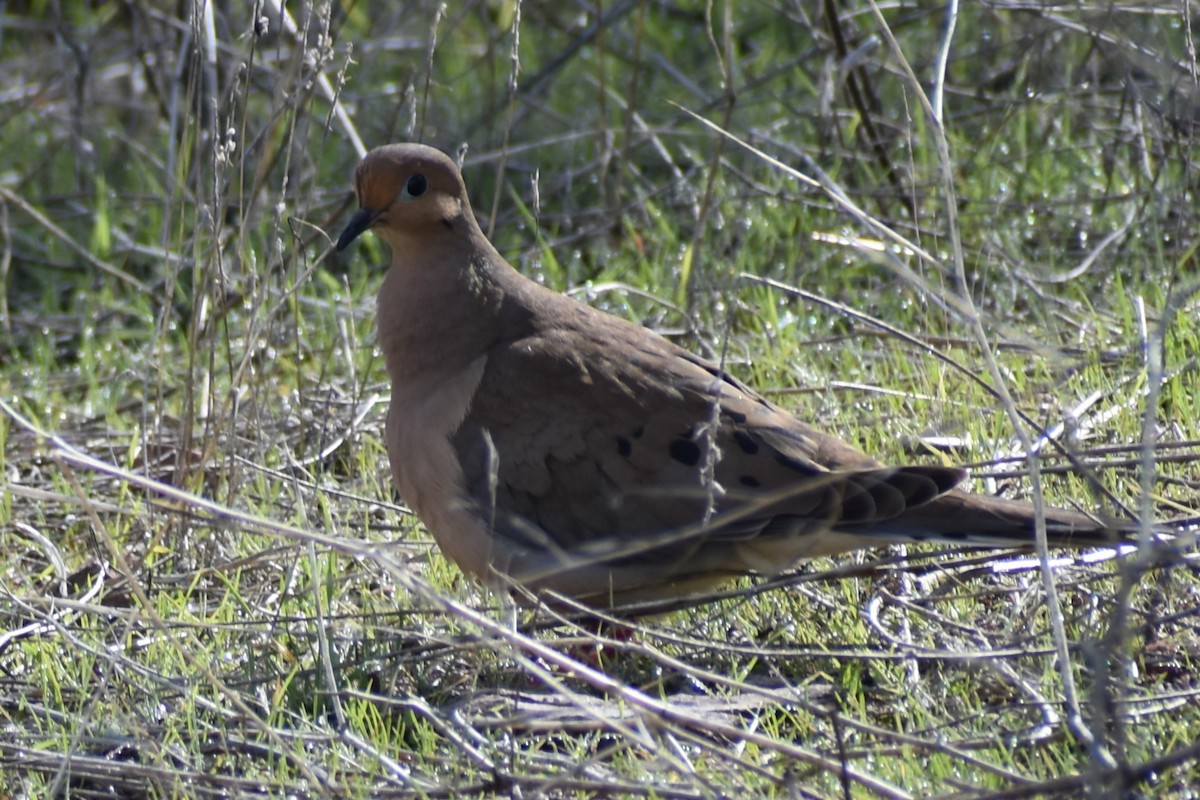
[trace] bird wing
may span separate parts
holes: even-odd
[[[612,564],[721,562],[732,572],[763,569],[762,559],[786,561],[773,565],[776,572],[814,550],[803,538],[824,535],[841,523],[862,524],[893,518],[942,494],[962,479],[962,471],[937,467],[886,468],[854,448],[795,419],[709,363],[638,326],[594,320],[595,311],[572,302],[568,317],[492,346],[469,412],[451,440],[463,469],[466,496],[497,533],[519,548],[589,556]],[[819,552],[834,552],[863,544],[848,541],[844,547],[821,544]]]

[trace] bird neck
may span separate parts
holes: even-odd
[[[486,252],[459,253],[442,257],[423,257],[418,264],[395,258],[380,288],[377,311],[378,343],[387,360],[387,369],[393,382],[437,381],[439,376],[460,370],[484,353],[499,338],[505,293],[501,286],[504,276],[496,274],[509,267],[500,259],[498,268]],[[436,275],[429,272],[429,265],[436,265]]]

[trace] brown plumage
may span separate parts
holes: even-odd
[[[477,225],[461,175],[449,157],[425,145],[401,144],[376,148],[359,165],[355,180],[361,208],[337,241],[339,251],[368,229],[389,244],[393,258],[378,297],[378,339],[393,387],[385,438],[396,486],[450,558],[468,573],[496,585],[511,580],[534,592],[552,590],[596,606],[687,595],[749,572],[778,573],[803,558],[892,543],[934,540],[980,546],[1029,546],[1035,535],[1031,505],[955,490],[966,472],[939,466],[886,467],[843,441],[802,422],[702,359],[648,330],[548,290],[518,273],[493,247]],[[1091,545],[1110,540],[1106,527],[1080,512],[1048,508],[1046,526],[1053,545]]]

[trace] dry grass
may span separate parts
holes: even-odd
[[[977,487],[1187,528],[1200,479],[1195,171],[1197,82],[1190,21],[1177,6],[1093,7],[987,3],[959,9],[952,32],[944,8],[771,4],[738,6],[655,3],[353,3],[297,8],[191,5],[176,17],[147,2],[129,1],[0,13],[0,278],[4,287],[0,341],[0,796],[73,797],[569,795],[879,797],[1191,796],[1200,779],[1196,685],[1200,583],[1183,550],[1058,559],[1048,572],[1030,555],[902,550],[811,564],[623,630],[508,607],[464,581],[392,495],[379,434],[388,392],[371,334],[378,245],[338,264],[329,247],[352,202],[348,177],[363,147],[410,138],[466,151],[466,179],[498,246],[527,274],[726,359],[736,374],[888,460],[942,458],[974,465]],[[929,448],[929,433],[959,441],[950,453]]]

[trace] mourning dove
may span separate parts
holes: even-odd
[[[959,545],[1031,546],[1036,520],[1031,505],[958,490],[966,471],[942,466],[886,467],[851,445],[794,417],[711,363],[644,328],[552,291],[519,274],[486,239],[473,215],[462,176],[450,157],[426,145],[396,144],[373,149],[356,168],[356,188],[360,208],[336,242],[339,252],[369,229],[391,247],[392,261],[378,295],[378,337],[392,385],[385,440],[396,486],[448,557],[466,572],[491,584],[515,584],[534,594],[552,592],[598,607],[686,596],[748,573],[779,573],[804,558],[902,542],[940,541]],[[1109,542],[1107,527],[1080,512],[1047,508],[1045,518],[1050,544],[1079,546]]]

